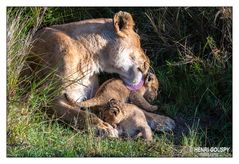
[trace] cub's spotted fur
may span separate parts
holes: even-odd
[[[136,106],[132,104],[124,103],[114,99],[111,99],[108,103],[108,107],[103,110],[101,115],[102,119],[110,124],[118,130],[118,135],[121,137],[128,137],[126,138],[135,137],[141,135],[145,139],[149,141],[153,140],[151,129],[148,124],[145,116],[143,112]]]

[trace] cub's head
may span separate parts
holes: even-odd
[[[135,24],[132,17],[130,13],[119,11],[121,12],[116,13],[113,18],[113,23],[114,33],[112,36],[113,38],[108,50],[109,50],[110,55],[109,53],[108,63],[109,61],[111,63],[111,67],[110,72],[118,73],[123,80],[133,84],[138,82],[142,79],[142,75],[146,75],[148,71],[150,63],[149,59],[146,55],[141,47],[139,35],[134,31],[134,24]]]
[[[101,115],[103,120],[106,122],[108,122],[110,124],[117,124],[121,122],[124,117],[124,113],[122,109],[123,107],[121,102],[115,99],[111,99],[107,104],[107,107],[102,111],[102,115]]]
[[[159,82],[155,74],[151,73],[148,73],[145,79],[144,88],[145,86],[145,91],[144,95],[143,95],[146,100],[150,102],[154,100],[157,96],[158,89],[159,87]]]

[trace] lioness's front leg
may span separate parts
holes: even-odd
[[[77,128],[86,130],[89,128],[93,129],[95,134],[99,136],[108,137],[118,137],[118,133],[116,129],[115,129],[109,124],[103,121],[94,114],[86,111],[80,110],[80,109],[70,105],[64,97],[65,96],[61,96],[54,101],[52,109],[56,117],[60,119],[60,120]]]
[[[172,119],[166,116],[156,114],[147,112],[143,110],[142,110],[144,113],[146,117],[148,125],[152,128],[151,129],[157,132],[164,132],[171,131],[175,128],[176,124],[175,126],[175,121]]]

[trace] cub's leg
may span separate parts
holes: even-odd
[[[141,133],[142,133],[142,137],[148,141],[152,141],[153,139],[153,135],[151,129],[147,124],[146,126],[140,127]]]
[[[80,129],[87,130],[88,128],[93,129],[95,134],[101,136],[106,137],[118,137],[118,133],[116,129],[115,129],[109,124],[103,121],[94,114],[92,113],[81,110],[70,105],[63,95],[54,101],[52,109],[54,113],[54,115],[62,121],[75,127]]]
[[[132,92],[131,90],[129,97],[130,102],[142,109],[146,110],[147,111],[155,111],[159,108],[156,106],[152,105],[148,103],[142,95],[139,94],[141,93],[136,92]]]
[[[175,124],[174,120],[166,116],[156,114],[147,112],[143,110],[142,110],[144,113],[148,124],[151,128],[153,130],[157,132],[164,132],[171,131],[175,128]]]

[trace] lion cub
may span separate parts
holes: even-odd
[[[115,99],[111,99],[107,104],[107,106],[101,113],[101,118],[106,122],[112,125],[113,127],[117,129],[118,133],[119,136],[124,137],[128,137],[126,138],[141,136],[145,139],[151,142],[153,138],[151,129],[148,124],[145,116],[142,110],[133,104],[123,103]]]
[[[156,75],[152,73],[148,73],[145,78],[146,79],[142,79],[142,84],[137,91],[132,91],[132,87],[131,86],[127,86],[121,79],[110,79],[103,83],[97,91],[95,97],[92,98],[88,100],[81,102],[74,103],[78,106],[85,108],[99,106],[101,106],[107,103],[110,99],[114,99],[119,100],[122,102],[130,102],[147,111],[154,111],[158,109],[157,106],[147,103],[152,101],[157,97],[157,93],[159,85],[158,79],[157,79]]]

